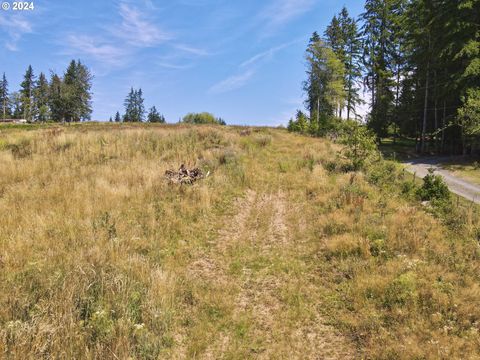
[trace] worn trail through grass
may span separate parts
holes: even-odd
[[[263,359],[283,358],[294,359],[353,359],[355,352],[352,343],[331,326],[321,314],[329,309],[323,309],[321,299],[314,295],[321,293],[309,279],[312,275],[309,268],[302,259],[308,255],[300,250],[297,242],[308,230],[301,212],[301,203],[290,197],[287,177],[281,176],[262,164],[278,164],[285,155],[282,151],[269,150],[249,160],[248,168],[256,170],[248,189],[233,202],[232,213],[222,218],[223,226],[219,229],[215,240],[210,242],[206,253],[193,264],[193,272],[205,280],[225,286],[235,285],[235,291],[229,295],[233,308],[231,313],[232,321],[240,325],[222,332],[210,345],[206,351],[207,357],[212,359],[223,358],[230,354],[241,355]]]

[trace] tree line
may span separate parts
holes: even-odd
[[[24,119],[30,122],[43,121],[66,122],[89,120],[92,112],[91,91],[93,77],[87,67],[79,61],[72,60],[63,74],[59,75],[51,70],[49,80],[42,71],[36,78],[32,66],[28,67],[24,75],[19,91],[10,92],[5,72],[0,81],[0,102],[2,119]]]
[[[166,121],[164,116],[160,114],[155,106],[151,107],[147,114],[145,109],[142,89],[134,89],[133,86],[124,101],[125,112],[122,116],[118,110],[114,117],[110,117],[110,122],[142,122],[146,121],[152,123],[165,123]],[[179,122],[189,124],[209,124],[226,125],[226,122],[221,118],[216,118],[213,114],[206,112],[200,113],[190,113],[184,116]]]
[[[480,137],[480,13],[480,0],[367,0],[362,14],[356,19],[350,16],[346,8],[332,18],[322,37],[316,32],[312,35],[306,51],[307,77],[303,87],[307,98],[305,103],[307,114],[299,111],[289,124],[290,130],[319,135],[334,131],[343,123],[340,119],[362,120],[376,134],[378,141],[390,136],[395,140],[401,137],[413,139],[419,152],[457,153],[477,153]],[[362,98],[369,98],[369,112],[363,120],[356,111],[363,102]],[[361,96],[362,89],[369,96]]]
[[[132,87],[129,93],[124,101],[125,112],[123,116],[120,115],[119,111],[116,112],[114,119],[110,118],[110,122],[141,122],[145,121],[145,112],[146,114],[144,103],[143,92],[141,88],[136,90]],[[152,123],[165,123],[166,121],[164,116],[159,113],[155,106],[152,106],[148,112],[146,120]]]

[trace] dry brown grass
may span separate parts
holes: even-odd
[[[39,358],[155,359],[160,358],[205,358],[218,359],[268,358],[329,359],[364,358],[392,359],[433,358],[479,358],[480,294],[478,243],[471,238],[477,222],[471,220],[465,231],[453,233],[415,204],[407,203],[396,192],[377,189],[367,183],[364,176],[331,172],[337,148],[326,141],[291,135],[281,130],[254,129],[246,135],[236,128],[219,127],[94,125],[73,127],[41,128],[31,132],[15,129],[0,131],[0,357],[20,359]],[[210,170],[212,175],[192,186],[171,186],[163,179],[164,170],[184,164]]]

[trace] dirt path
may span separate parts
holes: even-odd
[[[282,192],[272,193],[259,193],[248,189],[244,197],[238,200],[235,205],[238,213],[226,219],[224,228],[220,232],[218,240],[212,250],[217,253],[217,264],[202,263],[203,275],[222,281],[235,282],[239,284],[238,293],[234,300],[233,321],[246,324],[246,333],[243,337],[244,345],[249,348],[247,357],[258,359],[285,358],[292,359],[353,359],[354,350],[352,344],[342,336],[322,318],[317,309],[306,318],[291,315],[285,299],[287,291],[291,291],[286,274],[276,267],[288,266],[287,262],[292,261],[289,251],[295,247],[290,236],[289,211],[296,211],[288,206],[288,196]],[[213,359],[225,357],[229,352],[238,354],[238,350],[231,350],[240,346],[234,335],[227,332],[217,338],[206,351],[205,358]],[[232,262],[242,265],[235,276],[231,275]],[[317,302],[312,308],[320,307]],[[293,298],[297,295],[293,290]]]
[[[417,176],[423,178],[428,174],[430,168],[434,169],[435,174],[441,175],[444,179],[452,193],[456,194],[476,203],[480,205],[480,186],[460,178],[454,175],[449,171],[441,168],[441,163],[445,161],[446,158],[432,157],[430,158],[424,158],[416,159],[406,162],[407,170],[412,173],[416,173]]]

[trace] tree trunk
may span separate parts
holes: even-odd
[[[438,153],[439,151],[438,132],[437,134],[438,129],[438,125],[437,106],[438,102],[437,95],[437,72],[435,69],[434,76],[434,118],[435,138],[435,152]]]
[[[442,126],[441,145],[442,153],[446,152],[445,151],[445,135],[446,117],[446,100],[444,100],[443,105],[443,109]]]
[[[427,66],[425,85],[425,90],[424,111],[423,117],[422,132],[422,141],[421,152],[425,154],[426,148],[426,143],[427,121],[428,109],[429,77],[429,68],[430,64],[428,61]]]

